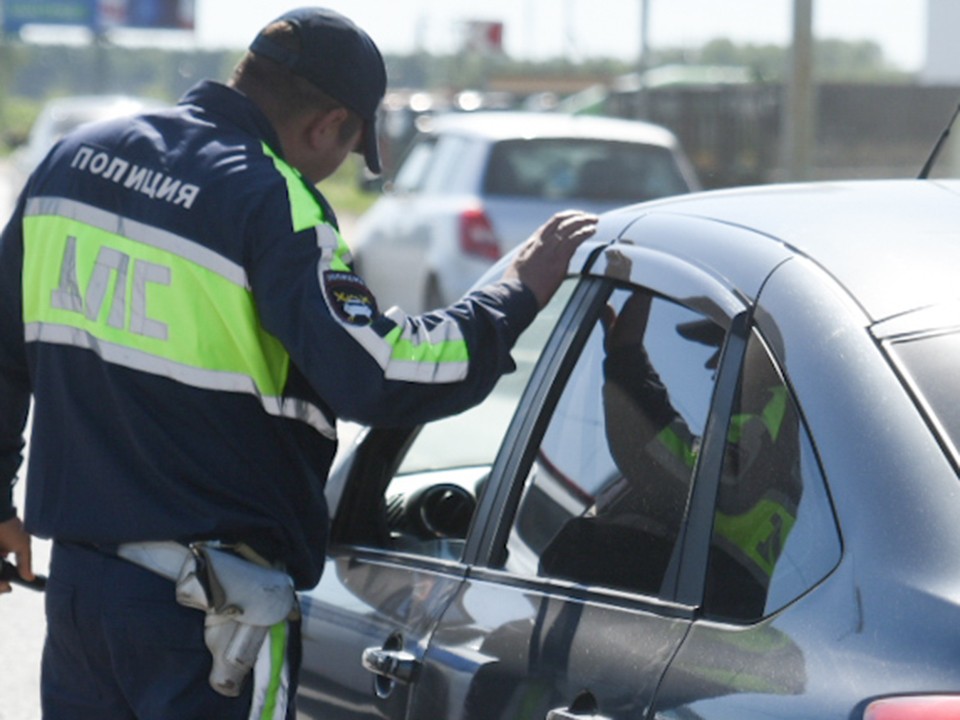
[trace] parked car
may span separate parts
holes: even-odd
[[[304,659],[298,708],[302,718],[490,718],[656,720],[793,718],[895,720],[960,716],[960,573],[960,373],[960,182],[910,180],[794,185],[699,193],[605,213],[595,238],[575,254],[567,281],[515,347],[517,371],[504,377],[488,400],[462,415],[414,428],[363,430],[335,469],[327,490],[334,518],[328,561],[319,586],[302,594]]]
[[[356,266],[385,308],[395,304],[412,313],[445,305],[459,298],[492,263],[526,238],[555,211],[570,207],[598,213],[626,204],[687,192],[698,184],[674,136],[665,128],[635,121],[545,113],[479,112],[437,115],[413,143],[387,192],[359,220],[350,241]]]
[[[118,94],[57,97],[45,104],[31,127],[26,144],[17,149],[13,158],[18,180],[21,185],[58,139],[84,123],[129,115],[162,105],[159,101],[147,98]]]

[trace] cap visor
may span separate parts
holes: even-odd
[[[375,120],[364,122],[363,137],[363,154],[367,168],[374,174],[380,174],[382,170],[379,151],[377,125]]]

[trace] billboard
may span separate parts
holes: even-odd
[[[472,20],[465,23],[465,31],[463,49],[467,51],[486,55],[503,53],[503,41],[504,23],[495,21]]]
[[[99,15],[101,27],[124,27],[148,29],[171,29],[190,30],[194,29],[194,0],[99,0]]]
[[[25,25],[34,24],[57,25],[75,25],[93,27],[97,17],[98,0],[4,0],[1,5],[3,16],[3,30],[8,33],[17,33]]]
[[[17,33],[26,25],[65,25],[86,27],[97,33],[114,28],[162,29],[193,30],[195,21],[195,0],[2,0],[1,5],[3,21],[3,30],[7,33]]]

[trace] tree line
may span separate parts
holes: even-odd
[[[173,101],[201,78],[225,79],[240,56],[242,51],[130,47],[98,43],[81,46],[29,44],[7,41],[0,43],[0,120],[5,140],[24,135],[44,100],[55,96],[120,92]],[[587,59],[575,63],[562,59],[539,62],[517,61],[506,56],[460,55],[437,56],[425,53],[386,56],[390,87],[399,88],[484,90],[490,79],[514,76],[551,78],[555,77],[614,78],[637,71],[636,65],[609,59]],[[755,83],[780,83],[785,75],[788,50],[782,46],[738,44],[720,38],[696,49],[667,48],[653,52],[645,59],[646,67],[670,64],[739,66],[747,69]],[[820,82],[910,82],[909,74],[889,65],[876,42],[818,41],[815,52],[815,75]]]

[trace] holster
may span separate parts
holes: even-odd
[[[220,694],[232,697],[239,695],[245,679],[252,668],[270,627],[286,619],[296,617],[298,610],[292,579],[284,572],[257,564],[213,544],[197,543],[188,547],[172,542],[149,542],[120,545],[118,552],[120,556],[175,581],[176,599],[180,605],[205,611],[205,642],[212,655],[213,663],[209,679],[211,686]]]

